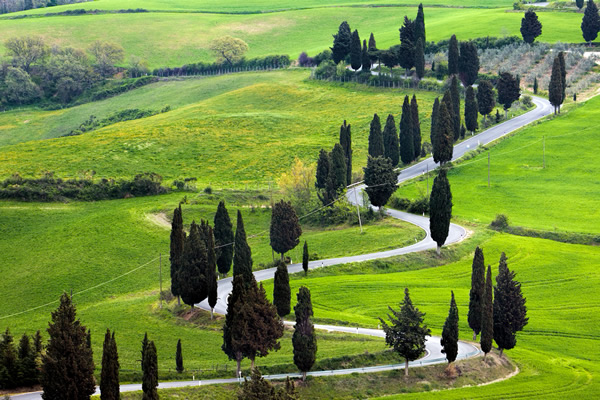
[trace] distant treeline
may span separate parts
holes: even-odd
[[[87,15],[108,14],[137,13],[144,13],[149,11],[147,9],[139,8],[134,9],[109,10],[89,9],[79,9],[69,10],[58,12],[50,12],[42,14],[27,14],[11,16],[3,17],[3,19],[17,19],[32,18],[41,17],[64,16],[74,16]]]
[[[240,61],[230,64],[205,63],[201,62],[193,64],[186,64],[181,67],[169,68],[159,68],[152,71],[153,75],[161,77],[178,76],[203,75],[221,74],[225,73],[256,70],[262,70],[286,68],[290,65],[290,59],[288,55],[275,55],[260,58],[246,59],[241,59]]]
[[[74,179],[64,180],[60,178],[55,178],[53,173],[46,173],[42,178],[23,178],[17,174],[0,183],[0,198],[22,201],[42,201],[46,202],[72,200],[90,201],[116,199],[162,194],[167,193],[169,189],[161,185],[163,179],[160,175],[153,173],[138,174],[131,180],[102,179],[95,183],[92,179]]]
[[[469,40],[475,44],[478,50],[495,49],[504,48],[502,47],[516,43],[522,43],[523,39],[518,36],[507,36],[499,38],[487,36],[488,37],[479,37]],[[425,47],[425,54],[434,54],[447,51],[450,40],[446,39],[436,42],[426,42]]]
[[[22,11],[39,8],[50,7],[61,5],[79,3],[90,1],[93,0],[0,0],[0,14],[5,14],[9,13]]]

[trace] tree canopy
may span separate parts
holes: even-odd
[[[583,37],[586,42],[590,43],[596,39],[600,30],[600,17],[598,13],[598,9],[596,5],[593,0],[589,0],[583,16],[581,26]]]
[[[301,286],[297,294],[297,303],[294,309],[296,318],[296,322],[292,339],[294,359],[294,363],[303,374],[303,380],[306,380],[306,374],[312,367],[316,359],[317,347],[317,340],[312,321],[313,312],[310,292],[308,288]]]
[[[302,230],[296,213],[290,202],[281,201],[274,204],[272,209],[270,229],[270,244],[274,251],[281,254],[282,261],[285,253],[296,247],[299,243],[299,238],[302,234]]]
[[[525,13],[524,17],[522,18],[520,31],[524,41],[529,44],[532,44],[535,40],[542,32],[542,25],[539,21],[536,13],[532,9],[528,9]]]
[[[445,354],[449,363],[455,361],[458,354],[458,341],[459,329],[458,324],[459,320],[458,311],[453,291],[451,293],[451,299],[449,313],[445,321],[442,332],[441,344],[442,348],[442,353]]]
[[[364,169],[364,181],[367,186],[365,190],[372,205],[379,207],[383,207],[397,188],[398,173],[394,169],[389,158],[381,157],[374,158],[370,156],[368,158],[367,165]]]
[[[210,44],[209,49],[212,51],[217,63],[225,63],[229,65],[232,65],[242,59],[244,55],[248,50],[248,45],[243,40],[226,35],[222,37],[214,39]]]
[[[437,243],[437,253],[439,254],[441,248],[445,242],[449,232],[450,222],[452,214],[452,196],[449,182],[448,182],[446,169],[440,168],[438,176],[434,180],[430,197],[429,207],[430,211],[430,230],[432,239]]]

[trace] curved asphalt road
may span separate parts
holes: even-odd
[[[456,145],[453,151],[453,161],[461,157],[467,152],[489,143],[553,112],[553,108],[547,100],[533,96],[533,101],[536,106],[534,110],[495,126]],[[314,261],[309,263],[309,269],[340,264],[378,259],[436,248],[436,243],[430,238],[428,218],[387,208],[386,214],[421,227],[426,233],[426,237],[421,241],[410,246],[382,252]],[[441,353],[440,337],[430,336],[426,344],[426,355],[420,359],[409,363],[410,366],[422,366],[446,362],[445,355]],[[312,376],[325,376],[385,371],[404,368],[404,364],[389,365],[339,370],[308,372]],[[403,182],[423,174],[428,170],[434,170],[437,166],[430,157],[401,171],[397,181]],[[380,337],[385,337],[383,330],[326,325],[315,325],[316,329],[339,332],[352,333]],[[220,314],[226,314],[227,298],[232,289],[232,277],[219,280],[218,291],[218,301],[214,311]],[[199,381],[160,382],[159,388],[169,388],[238,382],[237,378],[215,379]],[[470,343],[459,342],[458,360],[478,355],[481,351]],[[446,244],[456,243],[464,239],[466,235],[465,229],[452,223]],[[273,279],[276,268],[272,268],[253,272],[257,281]],[[358,185],[348,190],[348,198],[352,203],[357,197],[361,203],[363,185]],[[16,400],[41,400],[41,392],[11,396]],[[288,377],[302,377],[299,373],[276,375],[265,375],[264,379],[284,379]],[[121,385],[121,392],[142,390],[141,384]],[[302,264],[293,264],[288,266],[289,273],[302,272]],[[196,306],[210,311],[206,300]],[[95,394],[100,394],[98,388]],[[289,326],[294,323],[286,322]]]

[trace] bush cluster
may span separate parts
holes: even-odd
[[[116,85],[104,87],[96,91],[91,95],[91,99],[94,101],[100,100],[115,96],[122,93],[144,86],[151,83],[157,82],[159,80],[154,76],[142,76],[144,77],[137,78],[125,79],[121,81]]]
[[[120,122],[144,118],[170,111],[170,106],[166,106],[160,111],[133,109],[126,109],[113,114],[105,119],[98,120],[96,116],[92,115],[76,129],[73,130],[62,136],[74,136],[106,126]]]
[[[429,199],[425,195],[414,200],[411,200],[407,198],[392,197],[389,204],[391,208],[397,209],[409,212],[415,214],[429,214]]]

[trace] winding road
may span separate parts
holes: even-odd
[[[548,100],[533,96],[535,109],[491,128],[456,145],[453,151],[453,161],[461,157],[467,152],[475,149],[480,145],[485,145],[526,125],[552,113],[553,109]],[[423,229],[426,233],[426,237],[418,243],[402,248],[367,254],[314,261],[309,263],[309,269],[313,269],[333,265],[379,259],[436,248],[436,244],[431,238],[429,231],[429,218],[395,210],[386,209],[388,215],[413,224]],[[432,335],[426,342],[426,355],[420,359],[412,362],[408,366],[423,366],[447,362],[441,351],[440,338]],[[372,367],[308,372],[312,376],[326,376],[385,371],[404,368],[404,363]],[[399,183],[409,180],[437,167],[430,157],[401,171],[398,179]],[[385,337],[383,330],[326,325],[315,325],[316,329],[381,337]],[[226,314],[227,298],[232,289],[232,278],[219,280],[218,291],[218,301],[214,311],[220,314]],[[220,379],[168,382],[160,382],[159,388],[169,388],[238,382],[238,379]],[[469,358],[480,354],[480,350],[472,344],[460,341],[457,359]],[[455,224],[451,224],[446,244],[456,243],[464,239],[467,233],[465,229]],[[273,279],[276,268],[272,268],[253,272],[257,281]],[[348,198],[350,202],[361,201],[363,185],[358,185],[348,190]],[[41,400],[41,391],[11,396],[16,400]],[[302,377],[299,373],[276,375],[264,375],[265,379],[284,379],[288,377]],[[121,392],[136,391],[141,390],[141,384],[121,385]],[[302,272],[302,264],[293,264],[288,266],[289,273]],[[210,311],[206,300],[196,306]],[[95,394],[100,394],[98,388]],[[289,326],[294,323],[286,322]]]

